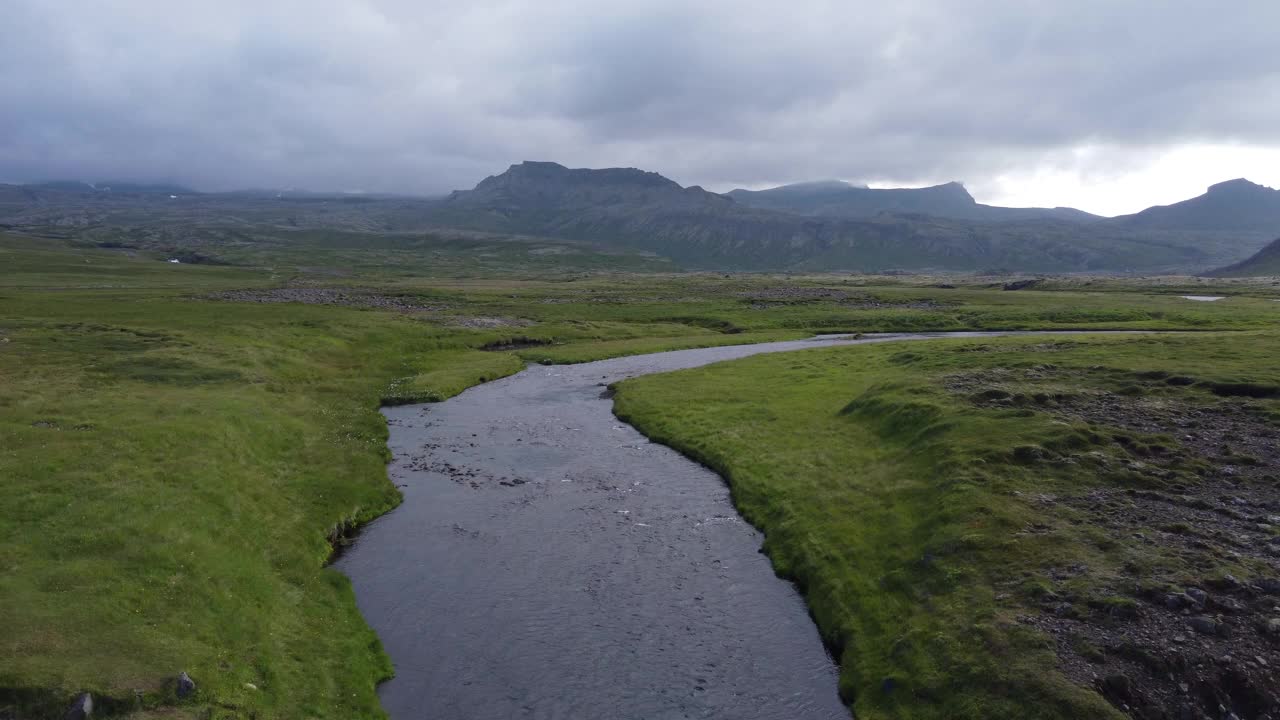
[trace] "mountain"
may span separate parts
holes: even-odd
[[[870,218],[821,217],[753,207],[695,186],[686,188],[658,174],[632,168],[572,169],[551,162],[524,162],[480,182],[473,190],[454,192],[423,219],[441,225],[592,241],[651,251],[690,267],[724,269],[882,270],[891,269],[978,270],[1000,268],[1045,272],[1147,270],[1206,267],[1215,255],[1196,242],[1168,243],[1136,233],[1090,231],[1091,225],[1044,219],[990,223],[913,213],[882,213]],[[920,193],[908,190],[906,197],[942,196],[962,203],[973,200],[958,184]],[[839,190],[824,182],[816,191]]]
[[[1280,233],[1280,191],[1256,184],[1244,179],[1235,179],[1210,186],[1203,195],[1171,205],[1153,207],[1132,215],[1114,218],[1108,222],[1120,227],[1154,230],[1238,231],[1267,233],[1270,238]]]
[[[1280,239],[1277,239],[1252,256],[1243,261],[1205,273],[1207,277],[1245,277],[1280,276]]]
[[[1198,272],[1240,261],[1276,238],[1280,230],[1266,219],[1275,191],[1239,181],[1216,186],[1202,198],[1124,218],[1083,222],[1041,217],[992,221],[960,184],[914,190],[874,191],[835,181],[768,190],[767,199],[790,196],[791,212],[753,206],[728,196],[681,185],[656,173],[633,168],[571,169],[552,162],[524,162],[480,182],[474,188],[437,199],[293,192],[183,193],[177,186],[163,186],[157,191],[107,191],[73,183],[50,186],[0,185],[0,224],[32,233],[79,237],[92,242],[116,240],[122,233],[166,246],[205,242],[201,238],[240,238],[244,227],[378,234],[465,233],[564,239],[651,253],[690,269],[727,270],[868,271],[895,270],[977,271],[1003,269],[1027,272]],[[868,217],[813,215],[801,206],[822,207],[824,195],[845,202],[853,196],[874,198],[881,208]],[[944,211],[977,213],[981,219],[940,216]]]
[[[787,185],[760,191],[736,189],[726,194],[743,205],[810,216],[854,218],[869,218],[884,212],[899,213],[916,213],[945,218],[992,222],[1003,222],[1048,219],[1086,222],[1101,219],[1094,215],[1070,208],[1010,208],[979,204],[960,183],[954,182],[923,188],[873,189],[838,181],[820,181]]]
[[[530,209],[551,205],[564,208],[579,207],[586,209],[619,205],[661,205],[665,207],[728,207],[732,201],[694,186],[687,189],[657,173],[630,168],[590,169],[569,169],[557,163],[528,161],[512,166],[504,173],[486,178],[471,191],[455,191],[445,201],[456,207],[501,207],[513,210]]]

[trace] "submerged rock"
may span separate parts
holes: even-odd
[[[184,671],[178,676],[176,693],[179,698],[187,698],[196,692],[196,685],[186,672]]]
[[[92,715],[93,707],[93,702],[91,694],[86,692],[78,696],[64,715],[64,720],[85,720]]]

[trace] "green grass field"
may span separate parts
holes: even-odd
[[[1255,332],[1230,334],[1026,337],[850,347],[765,356],[622,382],[616,396],[616,413],[651,437],[709,465],[729,481],[738,509],[766,533],[766,549],[779,573],[798,582],[824,636],[842,662],[842,692],[859,718],[1065,718],[1120,717],[1099,695],[1067,682],[1057,669],[1051,640],[1017,618],[1037,611],[1047,594],[1069,600],[1067,612],[1111,623],[1108,613],[1135,607],[1151,592],[1212,584],[1229,574],[1247,583],[1275,572],[1269,561],[1238,552],[1190,552],[1175,543],[1150,543],[1110,532],[1074,503],[1038,501],[1047,495],[1079,499],[1100,488],[1140,493],[1175,493],[1211,497],[1216,487],[1203,478],[1207,456],[1167,436],[1122,431],[1061,410],[1095,405],[1212,408],[1256,418],[1265,435],[1280,419],[1280,335]],[[1048,568],[1088,567],[1082,576],[1055,585]],[[1152,536],[1188,531],[1151,522],[1141,528]],[[1277,477],[1268,474],[1257,486],[1268,493]]]
[[[518,371],[528,362],[578,362],[624,354],[799,337],[816,332],[987,328],[1254,329],[1273,325],[1280,311],[1263,287],[1216,304],[1191,303],[1163,293],[1105,291],[1004,292],[977,284],[942,290],[904,283],[868,286],[860,278],[618,274],[595,256],[539,254],[537,267],[521,271],[522,256],[467,264],[468,247],[437,249],[448,262],[384,265],[423,248],[398,246],[381,260],[350,264],[352,241],[317,243],[325,263],[349,263],[317,270],[305,239],[271,246],[269,262],[256,262],[251,247],[235,246],[232,265],[170,264],[161,253],[125,252],[62,241],[0,235],[0,606],[0,715],[59,716],[71,696],[86,689],[100,698],[98,716],[157,713],[166,717],[381,718],[373,688],[391,666],[358,613],[346,578],[324,566],[335,541],[397,503],[398,494],[385,475],[386,435],[379,404],[443,400],[473,384]],[[849,439],[875,439],[876,477],[903,486],[876,511],[883,526],[873,531],[840,516],[841,495],[812,518],[788,522],[851,534],[851,548],[900,537],[901,548],[877,550],[874,571],[882,572],[925,542],[910,514],[938,489],[919,485],[917,476],[946,453],[934,438],[839,408],[859,396],[867,407],[916,407],[915,389],[891,384],[864,396],[874,383],[928,376],[933,352],[911,365],[891,361],[903,348],[807,354],[721,368],[627,385],[622,408],[655,432],[652,413],[675,402],[673,393],[707,398],[707,413],[674,406],[662,436],[718,462],[744,489],[758,476],[759,489],[737,493],[747,513],[770,532],[769,545],[781,570],[806,580],[815,611],[832,642],[878,617],[862,617],[849,598],[882,576],[832,573],[829,588],[817,579],[850,549],[800,551],[770,519],[769,468],[786,468],[788,507],[800,513],[823,471],[865,458]],[[902,660],[886,661],[884,638],[868,631],[865,644],[847,644],[846,685],[860,688],[886,671],[915,673],[902,682],[949,693],[946,666],[928,657],[932,641],[913,634]],[[983,572],[957,561],[938,587],[980,610],[971,630],[1018,648],[1025,638],[1006,639],[988,584],[963,582]],[[247,290],[267,295],[282,287],[368,293],[351,303],[263,302],[218,293]],[[826,460],[795,438],[769,436],[799,417],[816,438],[851,433]],[[944,488],[957,516],[987,496],[963,482]],[[776,370],[789,384],[777,397],[734,379]],[[879,369],[850,378],[832,369],[858,352]],[[176,700],[172,678],[186,670],[201,688],[195,698]],[[728,417],[750,443],[729,446],[716,430]],[[920,631],[945,630],[944,619],[971,616],[948,605]],[[1034,443],[1044,425],[1018,423],[1018,437]],[[1066,703],[1080,697],[1055,685],[1042,696]],[[980,414],[970,433],[1007,426]],[[954,516],[931,519],[941,533],[954,532]],[[1219,335],[1177,341],[1223,347]],[[947,418],[952,406],[931,396],[926,403]],[[783,414],[787,421],[765,425],[760,409]],[[1251,349],[1238,360],[1242,377],[1256,358]],[[953,678],[980,677],[981,657],[969,669]],[[760,458],[760,448],[776,441],[776,459]],[[849,492],[865,493],[865,480],[849,481]]]

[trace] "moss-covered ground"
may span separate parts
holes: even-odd
[[[1202,651],[1211,667],[1232,653],[1278,657],[1260,629],[1270,605],[1263,587],[1277,573],[1269,542],[1277,531],[1265,517],[1276,501],[1274,453],[1266,454],[1280,413],[1280,336],[1268,332],[934,340],[836,348],[758,357],[620,383],[615,401],[618,416],[723,474],[743,515],[766,533],[765,548],[779,573],[796,581],[842,667],[842,692],[859,718],[1118,718],[1121,704],[1140,713],[1138,685],[1155,712],[1180,706],[1160,694],[1181,682],[1190,708],[1236,702],[1240,685],[1265,698],[1276,692],[1264,663],[1241,664],[1240,675],[1260,674],[1223,690],[1219,677],[1201,678],[1193,669]],[[1218,598],[1216,637],[1199,640],[1167,598],[1185,588],[1206,588]],[[1099,692],[1119,692],[1089,678],[1126,674],[1125,697],[1106,704]],[[1168,645],[1181,632],[1192,638],[1184,647]],[[1078,655],[1094,667],[1072,670]]]
[[[387,453],[380,404],[439,400],[534,362],[577,362],[623,354],[797,337],[816,332],[1001,328],[1255,329],[1273,324],[1280,310],[1268,287],[1229,288],[1237,296],[1217,304],[1193,303],[1142,288],[1005,292],[983,281],[942,289],[889,278],[618,274],[599,255],[538,255],[538,265],[468,263],[472,245],[397,247],[395,257],[363,256],[349,243],[325,262],[364,258],[352,268],[314,268],[306,238],[271,247],[267,261],[255,262],[252,246],[236,246],[233,265],[171,263],[147,254],[0,233],[0,716],[58,716],[75,692],[93,691],[101,716],[153,711],[197,717],[380,718],[374,685],[392,669],[362,620],[345,577],[325,567],[335,542],[398,502],[384,469]],[[965,565],[963,548],[999,551],[986,534],[1020,518],[1016,502],[985,508],[995,488],[1029,482],[1023,468],[1008,479],[977,464],[976,453],[1041,442],[1051,426],[958,410],[927,384],[939,351],[923,351],[920,361],[893,360],[905,349],[884,347],[765,359],[745,373],[779,372],[761,384],[718,369],[684,376],[682,396],[707,398],[705,410],[676,404],[668,379],[641,382],[624,392],[627,411],[653,428],[649,413],[672,411],[664,433],[720,464],[740,484],[743,507],[766,528],[780,569],[808,581],[816,613],[833,641],[859,629],[866,642],[852,645],[846,683],[861,688],[893,676],[907,688],[950,688],[961,679],[981,679],[990,661],[957,664],[955,675],[928,651],[972,636],[985,638],[1012,663],[1037,663],[1012,651],[1034,641],[1005,631],[982,564]],[[855,600],[869,587],[907,587],[920,576],[938,609],[910,621],[901,644],[888,641],[888,617],[914,611],[919,598],[907,592],[864,617]],[[834,532],[853,527],[852,541],[789,540],[782,522]],[[177,701],[172,679],[185,670],[200,686],[196,696]],[[830,587],[816,579],[853,556],[867,574],[832,573]],[[1236,379],[1255,379],[1254,351],[1241,351]],[[915,567],[912,553],[937,541],[937,564]],[[822,455],[799,432],[833,440],[838,452]],[[959,458],[948,453],[945,438],[973,438]],[[324,291],[276,303],[280,288]],[[1206,335],[1199,347],[1226,349],[1237,341]],[[962,638],[946,622],[970,619]],[[834,475],[848,492],[822,490]],[[977,685],[972,702],[982,702],[991,685]],[[855,462],[872,462],[867,471],[845,472]],[[1151,354],[1134,345],[1134,363]]]

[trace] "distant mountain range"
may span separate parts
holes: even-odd
[[[723,195],[680,185],[658,174],[634,169],[572,170],[553,162],[524,162],[482,181],[472,190],[452,193],[431,216],[438,222],[483,229],[597,241],[648,250],[693,267],[737,269],[858,270],[910,269],[975,270],[1005,269],[1040,272],[1167,271],[1201,269],[1255,252],[1280,230],[1269,218],[1280,209],[1280,192],[1241,181],[1219,184],[1203,197],[1163,209],[1182,215],[1184,223],[1137,216],[1106,219],[1071,209],[1019,209],[980,205],[957,183],[916,190],[874,190],[833,182],[808,183],[761,191],[736,191]]]
[[[961,183],[954,182],[923,188],[875,189],[857,186],[841,181],[820,181],[788,185],[760,191],[737,189],[726,194],[743,205],[810,216],[868,218],[883,213],[916,213],[945,218],[998,222],[1044,219],[1067,220],[1081,222],[1100,220],[1099,216],[1071,208],[1012,208],[978,204]]]
[[[88,232],[75,229],[145,225],[150,235],[181,239],[198,226],[209,232],[247,225],[368,232],[420,232],[443,228],[580,241],[653,253],[692,269],[736,270],[859,271],[912,270],[1059,272],[1196,272],[1240,262],[1280,235],[1280,192],[1241,179],[1219,183],[1197,198],[1116,218],[1103,218],[1069,208],[1008,208],[979,204],[958,182],[918,189],[872,189],[835,181],[804,183],[759,191],[737,190],[724,194],[683,186],[659,174],[632,168],[570,169],[553,162],[522,162],[465,190],[438,199],[266,191],[200,194],[173,185],[114,185],[110,192],[86,184],[0,185],[0,223],[18,227],[56,227],[61,232]]]

